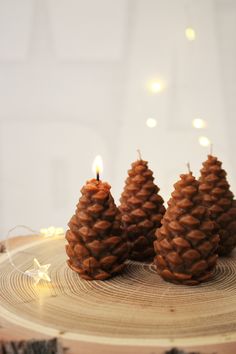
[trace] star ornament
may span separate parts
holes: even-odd
[[[41,280],[43,280],[49,282],[51,282],[51,280],[48,274],[48,270],[51,265],[52,264],[41,265],[37,259],[35,257],[33,267],[32,269],[26,271],[25,274],[33,278],[36,286]]]

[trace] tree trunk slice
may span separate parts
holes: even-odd
[[[0,255],[0,324],[4,324],[9,328],[23,328],[25,333],[33,333],[44,338],[49,336],[62,338],[68,346],[80,343],[84,349],[81,353],[93,353],[96,347],[96,353],[106,353],[105,348],[110,348],[107,353],[120,353],[119,349],[122,344],[125,353],[140,353],[165,353],[163,347],[170,348],[174,347],[203,348],[202,353],[236,353],[236,254],[229,258],[220,259],[211,281],[195,287],[179,286],[164,282],[157,274],[153,265],[144,264],[135,262],[129,262],[126,270],[123,274],[107,281],[98,281],[88,282],[80,279],[78,275],[70,270],[66,264],[66,257],[64,249],[64,238],[55,239],[43,239],[23,246],[12,252],[13,261],[24,271],[32,267],[33,257],[37,258],[41,264],[52,263],[49,271],[52,283],[42,282],[36,286],[30,278],[14,270],[10,264],[7,255]],[[4,331],[0,330],[0,339]]]

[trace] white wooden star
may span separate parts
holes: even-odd
[[[24,273],[27,275],[33,278],[35,282],[36,286],[38,284],[40,280],[42,280],[50,282],[51,280],[48,274],[48,270],[51,265],[52,264],[41,265],[37,259],[35,258],[34,257],[34,262],[33,269],[28,270]]]

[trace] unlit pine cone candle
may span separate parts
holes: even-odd
[[[203,162],[203,166],[201,170],[201,176],[199,180],[200,184],[200,191],[203,203],[208,209],[210,218],[216,222],[218,230],[217,230],[220,236],[219,255],[222,256],[228,256],[236,246],[236,201],[234,200],[234,196],[230,189],[230,186],[227,180],[227,173],[222,167],[222,162],[210,154],[205,162]]]
[[[219,237],[216,233],[216,226],[215,222],[210,220],[208,215],[207,208],[202,205],[199,193],[199,183],[192,174],[189,167],[189,173],[180,175],[180,180],[174,186],[174,190],[171,198],[168,203],[168,208],[162,220],[162,225],[156,232],[157,239],[154,243],[156,253],[155,262],[158,273],[164,280],[178,284],[191,285],[196,285],[207,280],[212,276],[212,272],[218,257],[217,252],[219,241]]]
[[[163,198],[159,194],[159,188],[154,182],[153,172],[148,168],[148,162],[143,160],[138,149],[139,156],[138,160],[132,163],[131,168],[128,172],[128,177],[126,180],[124,189],[120,199],[120,209],[122,216],[122,227],[130,245],[130,253],[129,258],[136,261],[153,261],[154,255],[155,255],[153,243],[155,239],[155,231],[161,224],[161,220],[165,211],[164,202]]]
[[[110,192],[110,184],[100,181],[100,173],[102,166],[102,159],[98,156],[94,162],[94,167],[96,175],[96,179],[91,179],[82,187],[81,191],[82,195],[79,200],[75,214],[68,223],[69,229],[66,233],[66,239],[68,243],[66,246],[66,252],[69,258],[67,262],[70,268],[74,271],[78,273],[81,278],[88,280],[105,280],[121,272],[125,266],[125,261],[128,255],[128,249],[126,240],[122,233],[121,228],[120,213],[114,202],[114,200]]]

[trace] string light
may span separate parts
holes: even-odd
[[[62,227],[58,227],[50,226],[51,227],[45,228],[40,229],[40,234],[45,237],[49,237],[58,236],[64,235],[65,232],[63,228]]]
[[[205,136],[200,136],[198,140],[200,145],[204,147],[206,147],[210,146],[211,142],[209,138]]]
[[[159,82],[153,82],[151,85],[152,92],[156,93],[154,92],[160,92],[162,89],[162,84]]]
[[[24,274],[29,276],[33,278],[36,286],[41,280],[43,280],[49,282],[51,282],[51,280],[48,274],[48,270],[51,265],[52,264],[41,265],[37,259],[35,257],[34,260],[33,268],[29,270],[25,271],[25,273]]]
[[[50,264],[42,265],[39,262],[35,257],[34,259],[33,268],[25,271],[21,270],[20,268],[16,266],[12,258],[11,251],[10,253],[8,242],[9,244],[9,238],[11,233],[19,228],[22,228],[26,230],[32,235],[39,235],[39,232],[36,231],[27,226],[23,225],[17,225],[8,231],[8,232],[5,239],[6,239],[6,250],[10,264],[12,265],[15,270],[24,275],[26,275],[33,278],[35,283],[36,284],[37,284],[42,280],[49,282],[51,282],[51,280],[48,274],[48,270],[51,265]],[[61,232],[63,228],[54,228],[54,231]],[[44,230],[48,230],[46,229],[41,229]]]
[[[163,89],[164,87],[163,82],[162,82],[159,80],[153,80],[148,83],[148,90],[153,94],[160,93]]]
[[[190,41],[194,41],[196,38],[196,34],[195,30],[191,27],[187,27],[185,30],[185,34],[186,38]]]
[[[146,121],[146,123],[147,127],[152,128],[156,127],[157,123],[156,119],[152,118],[148,118]]]
[[[207,125],[205,120],[204,120],[200,118],[197,118],[193,120],[192,123],[193,127],[197,129],[202,129],[206,128]]]

